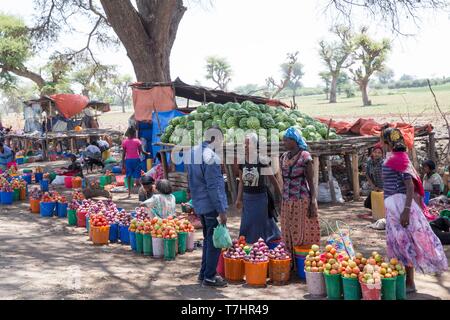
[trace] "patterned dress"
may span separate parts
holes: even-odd
[[[287,249],[292,253],[295,246],[318,244],[320,241],[320,228],[317,216],[312,218],[308,218],[310,203],[310,193],[306,177],[306,166],[312,160],[311,156],[306,150],[296,155],[290,160],[290,152],[285,153],[281,158],[281,167],[283,178],[283,197],[281,211],[281,230],[283,240],[286,244]]]

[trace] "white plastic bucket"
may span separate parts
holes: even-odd
[[[194,250],[194,232],[189,232],[187,238],[187,243],[186,250],[190,252]]]
[[[308,292],[313,296],[326,296],[326,289],[324,276],[322,272],[305,272],[306,274],[306,281],[308,289]]]
[[[164,245],[163,238],[153,238],[152,236],[152,241],[153,257],[156,258],[163,258],[164,254]]]

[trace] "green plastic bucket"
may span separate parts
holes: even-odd
[[[440,213],[440,217],[450,219],[450,210],[445,209],[447,210],[442,210]]]
[[[136,252],[140,254],[143,254],[143,234],[139,233],[141,232],[136,232]]]
[[[99,184],[101,189],[102,187],[102,190],[105,186],[109,184],[108,179],[110,177],[106,176],[101,176],[100,179]]]
[[[355,279],[342,277],[344,300],[361,300],[362,296],[361,287],[359,282],[358,279]]]
[[[178,234],[178,253],[181,254],[185,254],[187,247],[187,243],[188,233],[186,232],[181,232],[179,233]]]
[[[143,237],[143,251],[144,255],[148,256],[152,256],[153,255],[152,244],[152,238],[150,234],[144,234]]]
[[[324,274],[325,278],[325,282],[327,295],[329,300],[341,300],[342,298],[343,292],[343,288],[341,276],[340,274],[332,275]]]
[[[14,189],[13,197],[13,201],[19,201],[20,199],[20,189]]]
[[[184,190],[180,190],[173,193],[174,197],[175,195],[176,203],[179,204],[187,202],[187,192]]]
[[[49,180],[52,181],[56,178],[57,174],[54,172],[53,172],[49,174]]]
[[[399,300],[406,300],[406,275],[398,275],[396,278],[396,299]]]
[[[68,220],[68,224],[71,226],[75,226],[77,225],[77,221],[76,210],[68,210],[67,214]]]
[[[164,259],[167,260],[174,260],[176,256],[176,239],[164,239]]]
[[[25,174],[31,174],[33,171],[30,169],[24,169],[23,172]]]
[[[381,279],[382,285],[382,290],[381,292],[382,296],[382,300],[396,300],[396,284],[397,280],[396,277],[394,278],[385,278]]]

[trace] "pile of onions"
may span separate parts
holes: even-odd
[[[252,248],[249,254],[244,257],[244,260],[247,261],[254,263],[265,262],[269,261],[269,249],[262,238],[260,238],[257,242],[253,244]]]
[[[224,254],[224,257],[231,259],[244,259],[245,255],[245,252],[236,239],[233,242],[233,246],[228,249],[227,250]]]
[[[282,241],[275,249],[269,251],[269,259],[276,260],[288,260],[291,258],[289,253],[286,249],[285,245]]]

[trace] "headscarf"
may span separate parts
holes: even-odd
[[[384,151],[382,146],[381,143],[378,143],[374,146],[373,147],[371,153],[371,158],[374,159],[373,154],[375,150],[380,150],[384,155]]]
[[[309,149],[304,139],[301,135],[301,134],[296,128],[292,127],[291,127],[287,129],[284,135],[284,138],[287,138],[295,141],[300,149],[305,150]]]
[[[406,150],[406,147],[403,135],[399,129],[395,128],[388,128],[383,131],[382,135],[383,137],[383,141],[390,146],[395,150]]]

